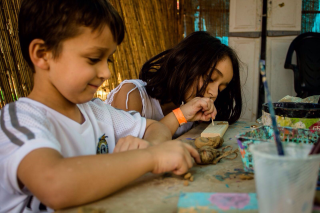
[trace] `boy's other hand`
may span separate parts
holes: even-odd
[[[196,121],[200,120],[204,121],[208,121],[212,118],[214,120],[217,114],[217,111],[214,104],[213,100],[209,98],[199,97],[195,97],[184,105],[180,107],[180,108],[184,115],[187,121]]]
[[[188,144],[183,143],[179,141],[168,141],[148,148],[147,150],[151,152],[154,160],[154,168],[152,172],[156,174],[172,171],[174,174],[179,175],[186,173],[193,165],[192,157],[197,163],[201,163],[200,157],[198,151]]]
[[[147,141],[130,135],[119,139],[114,149],[113,153],[121,152],[130,150],[139,149],[143,149],[149,147],[151,144]]]

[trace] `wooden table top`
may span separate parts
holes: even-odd
[[[99,201],[82,206],[58,211],[60,213],[67,213],[84,212],[89,209],[94,210],[105,210],[105,212],[129,213],[141,213],[146,212],[150,213],[161,212],[169,213],[177,212],[177,203],[181,192],[223,192],[244,193],[255,192],[255,184],[254,180],[241,180],[236,174],[242,171],[243,167],[239,151],[237,159],[231,160],[222,159],[217,165],[197,165],[189,170],[194,177],[194,181],[187,186],[182,185],[184,181],[182,176],[176,176],[168,173],[160,175],[155,175],[151,173],[146,174],[121,190]],[[238,147],[235,135],[250,130],[250,126],[257,123],[251,122],[238,121],[234,124],[230,125],[224,136],[224,142],[223,146],[231,145],[235,149]],[[199,137],[201,133],[208,125],[203,123],[195,127],[183,135],[178,138],[184,142],[192,144],[194,138]],[[219,175],[224,177],[222,181],[219,177]],[[90,212],[100,212],[98,211],[87,211]]]

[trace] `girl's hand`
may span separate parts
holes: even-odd
[[[216,108],[215,108],[213,100],[209,98],[200,97],[196,97],[184,105],[180,107],[181,110],[185,117],[187,121],[196,121],[200,120],[204,121],[208,121],[212,118],[214,120],[216,116],[217,112]]]
[[[121,152],[131,150],[138,149],[142,149],[146,148],[150,146],[150,143],[147,141],[130,135],[119,139],[114,149],[113,153]]]

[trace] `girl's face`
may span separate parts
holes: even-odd
[[[220,92],[224,90],[233,78],[233,69],[231,60],[227,55],[225,58],[218,62],[216,66],[214,71],[212,73],[211,78],[210,78],[207,86],[205,89],[203,97],[211,98],[214,102],[217,98],[219,90]],[[199,80],[199,84],[192,88],[190,88],[190,89],[186,95],[186,102],[190,101],[192,99],[196,96],[197,89],[194,87],[199,87],[198,88],[199,91],[202,87],[206,78],[205,80],[202,76]]]

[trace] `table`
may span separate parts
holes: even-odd
[[[179,198],[180,192],[235,192],[244,193],[255,192],[255,185],[254,180],[242,180],[237,176],[229,173],[235,173],[244,168],[239,153],[238,157],[233,160],[222,159],[217,165],[197,165],[189,170],[194,177],[194,181],[187,186],[182,185],[184,181],[182,176],[176,176],[169,173],[158,175],[150,173],[146,174],[121,190],[99,201],[82,206],[58,211],[60,213],[71,213],[82,212],[85,208],[96,209],[103,209],[107,212],[128,213],[142,213],[146,212],[151,213],[158,213],[177,212],[177,203]],[[250,130],[250,125],[258,125],[253,122],[238,121],[234,124],[230,125],[224,136],[224,142],[223,146],[230,145],[234,148],[238,148],[237,142],[235,137],[238,133]],[[199,137],[201,133],[208,125],[208,123],[202,123],[178,138],[184,142],[192,144],[192,138]],[[229,174],[230,179],[218,180],[216,174],[225,177]]]

